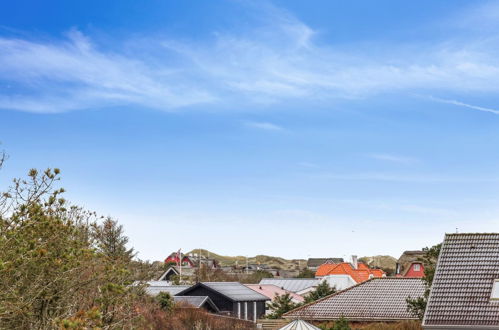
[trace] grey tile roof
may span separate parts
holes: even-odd
[[[200,308],[206,304],[210,305],[211,308],[216,311],[219,312],[218,308],[208,296],[174,296],[173,298],[176,303],[186,303],[193,306],[197,308]]]
[[[446,234],[440,254],[423,324],[425,326],[453,325],[464,326],[468,328],[483,326],[494,326],[499,327],[499,302],[490,302],[490,298],[494,279],[499,279],[499,233],[492,234]]]
[[[327,262],[339,263],[344,262],[343,258],[309,258],[307,261],[307,266],[310,267],[317,267]]]
[[[220,293],[221,294],[234,301],[265,301],[270,299],[263,295],[253,290],[238,282],[201,282],[190,288],[193,289],[198,285],[202,285]],[[184,292],[180,292],[180,295],[184,295]]]
[[[161,292],[167,292],[171,295],[173,296],[182,291],[190,287],[189,285],[165,285],[164,281],[151,281],[146,283],[148,285],[145,289],[145,292],[150,295],[155,296]]]
[[[304,290],[308,288],[317,286],[320,282],[320,279],[305,279],[293,278],[283,279],[269,278],[265,278],[260,281],[259,285],[260,284],[271,284],[292,292],[298,292]]]
[[[351,321],[389,321],[417,319],[407,311],[407,307],[406,298],[410,297],[414,298],[423,296],[425,288],[421,279],[409,278],[375,278],[324,298],[315,302],[296,309],[284,315],[285,318],[296,318],[314,320],[334,320],[343,316]]]

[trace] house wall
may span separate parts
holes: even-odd
[[[238,304],[240,304],[240,314],[239,318],[248,320],[253,321],[262,318],[265,314],[265,301],[242,301],[240,302],[234,302],[233,316],[238,317]]]
[[[182,294],[184,296],[208,296],[214,303],[218,307],[221,312],[230,312],[232,313],[234,309],[233,302],[222,295],[212,290],[206,288],[202,286],[192,288],[192,289]],[[237,312],[235,315],[237,316]]]
[[[420,265],[420,270],[418,271],[414,270],[414,268],[416,264],[411,264],[410,268],[404,276],[405,277],[415,277],[422,278],[424,275],[424,268],[422,264],[418,264]]]

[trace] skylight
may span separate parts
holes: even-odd
[[[493,285],[490,299],[493,300],[498,300],[499,302],[499,279],[495,279]]]

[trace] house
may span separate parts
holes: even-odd
[[[329,275],[349,275],[356,283],[360,283],[365,281],[371,278],[377,278],[381,277],[386,276],[383,270],[379,269],[372,269],[363,263],[357,262],[357,258],[353,255],[352,263],[343,262],[338,264],[324,264],[319,267],[316,272],[316,278],[322,278]]]
[[[281,288],[287,291],[293,292],[301,296],[305,296],[316,288],[319,284],[321,280],[317,279],[301,278],[263,278],[258,284],[271,284]]]
[[[217,314],[221,312],[218,308],[208,296],[173,296],[174,301],[177,305],[177,307],[182,308],[199,308],[204,309],[209,312]]]
[[[165,263],[173,263],[177,265],[177,266],[188,267],[193,267],[195,266],[195,262],[187,255],[180,252],[173,252],[165,259]]]
[[[425,256],[425,252],[421,250],[407,250],[409,251],[404,251],[403,253],[397,261],[396,266],[395,274],[398,275],[403,276],[408,270],[408,268],[413,264],[411,263],[417,262],[421,263],[422,258]]]
[[[315,271],[321,265],[327,263],[332,263],[336,264],[339,263],[344,262],[343,258],[309,258],[307,261],[307,268]]]
[[[166,281],[149,281],[144,284],[146,284],[145,291],[146,293],[152,296],[156,296],[157,295],[161,292],[167,292],[172,296],[173,296],[182,291],[190,287],[189,285],[171,285],[167,283],[164,282]]]
[[[353,322],[385,322],[418,319],[414,315],[408,312],[406,299],[409,297],[414,298],[422,297],[425,290],[424,282],[420,279],[387,277],[370,279],[354,286],[293,310],[283,315],[284,318],[293,319],[300,319],[318,321],[334,321],[343,317]]]
[[[171,282],[172,278],[179,275],[180,274],[176,267],[172,266],[171,266],[159,277],[158,281],[166,281]]]
[[[327,275],[323,277],[322,276],[322,280],[327,282],[330,287],[333,288],[338,291],[346,289],[357,284],[357,283],[350,275],[342,274],[335,274],[331,275]]]
[[[499,233],[480,234],[476,233],[460,233],[458,234],[446,234],[440,252],[423,322],[423,329],[499,329]]]
[[[270,284],[245,284],[245,286],[271,299],[266,304],[270,304],[273,299],[277,296],[283,296],[281,295],[289,294],[292,302],[296,304],[303,303],[305,299],[301,296],[293,292],[285,290],[277,286]]]
[[[412,262],[405,270],[403,274],[402,275],[403,277],[422,278],[424,277],[424,266],[422,262]]]
[[[178,296],[208,296],[218,308],[222,314],[228,315],[242,319],[255,321],[265,314],[265,305],[269,298],[237,282],[200,282],[176,294]]]

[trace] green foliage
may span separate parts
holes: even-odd
[[[342,316],[338,320],[334,322],[332,326],[328,323],[319,325],[319,328],[323,330],[351,330],[348,320]]]
[[[99,252],[112,259],[118,259],[122,258],[126,261],[130,261],[134,257],[134,252],[132,248],[131,249],[127,249],[128,237],[124,236],[123,229],[116,221],[109,217],[108,217],[100,224],[96,223],[92,224],[92,235]]]
[[[409,297],[406,299],[407,305],[407,310],[412,314],[422,320],[425,312],[427,303],[430,293],[431,287],[436,269],[436,265],[441,248],[441,243],[436,245],[429,248],[428,247],[422,248],[425,253],[421,260],[419,260],[423,262],[424,270],[424,275],[423,280],[425,284],[426,288],[424,293],[422,297],[413,298]]]
[[[276,295],[270,304],[269,307],[272,312],[266,318],[275,319],[281,318],[282,315],[293,309],[297,307],[297,305],[296,304],[292,302],[292,298],[289,293],[287,293],[283,295]]]
[[[297,277],[298,278],[315,278],[315,272],[305,267],[299,273]]]
[[[332,294],[336,292],[336,289],[333,287],[332,289],[329,285],[327,281],[322,281],[316,288],[316,289],[305,296],[305,303],[310,303],[317,300]]]
[[[174,302],[171,296],[168,292],[161,292],[156,296],[156,300],[157,300],[159,304],[161,309],[166,311],[170,311],[172,310],[174,306]]]
[[[98,227],[96,214],[71,205],[61,196],[64,190],[53,188],[54,183],[59,180],[59,169],[40,171],[31,169],[27,179],[15,179],[12,187],[0,196],[0,302],[0,328],[46,329],[60,327],[64,328],[111,327],[130,325],[137,319],[134,304],[139,298],[137,287],[129,286],[132,282],[129,268],[130,260],[126,258],[115,258],[104,250],[100,240],[94,234],[94,229]],[[127,241],[119,232],[113,236],[120,242]]]

